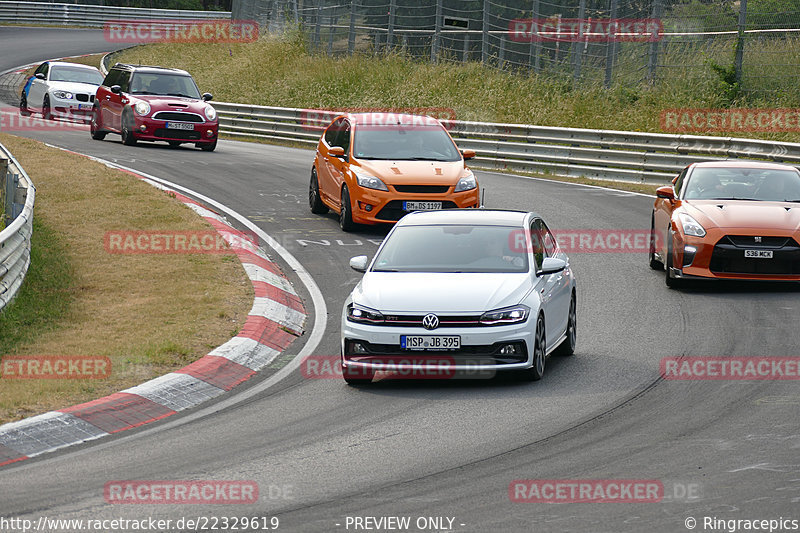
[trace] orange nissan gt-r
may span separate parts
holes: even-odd
[[[324,214],[330,209],[338,213],[341,230],[352,231],[360,224],[394,223],[411,211],[479,207],[479,193],[477,180],[464,161],[476,156],[473,150],[459,151],[453,140],[439,121],[431,117],[388,113],[358,113],[337,116],[325,130],[318,144],[309,186],[309,202],[312,213]]]
[[[800,171],[792,166],[760,162],[722,161],[689,164],[673,181],[673,185],[658,188],[652,215],[651,230],[650,267],[657,270],[666,269],[666,284],[672,288],[685,279],[695,278],[716,279],[800,280]]]

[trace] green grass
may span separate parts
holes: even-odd
[[[38,336],[59,326],[62,318],[69,312],[75,286],[74,271],[70,263],[65,244],[56,232],[44,223],[40,218],[34,217],[31,244],[31,263],[24,282],[15,300],[0,313],[0,330],[3,334],[0,338],[0,354],[10,353],[18,346],[32,342]]]
[[[309,53],[301,39],[268,37],[251,44],[153,44],[122,52],[115,60],[188,69],[194,75],[202,91],[212,92],[216,101],[303,108],[402,108],[441,107],[454,109],[458,119],[571,127],[659,132],[661,110],[677,108],[764,107],[800,108],[800,94],[790,76],[780,77],[780,67],[764,67],[760,73],[773,75],[748,81],[750,85],[762,83],[766,91],[732,93],[710,66],[714,62],[725,65],[733,61],[733,48],[728,41],[667,46],[659,61],[665,64],[692,66],[683,70],[661,70],[658,83],[632,82],[604,89],[598,71],[587,70],[587,80],[576,88],[568,77],[550,71],[537,74],[499,71],[474,62],[433,64],[396,53],[378,56],[364,53],[332,58],[320,53]],[[757,59],[780,54],[780,63],[800,65],[800,38],[788,38],[749,43],[745,64],[747,72],[758,71]],[[618,71],[621,80],[642,75],[640,49],[621,49]],[[798,133],[730,133],[734,135],[800,141]]]

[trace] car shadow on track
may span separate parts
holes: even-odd
[[[505,391],[518,389],[542,392],[554,390],[555,384],[563,380],[558,376],[573,362],[578,362],[572,357],[551,356],[548,360],[545,375],[539,382],[532,382],[527,380],[518,372],[501,371],[489,376],[477,377],[473,374],[462,377],[427,378],[417,379],[411,378],[398,373],[379,373],[372,383],[354,386],[355,390],[372,393],[394,395],[408,392],[416,395],[420,392],[453,392],[468,391],[472,394],[479,391],[490,393],[485,398],[490,398],[493,392],[502,396]]]
[[[696,280],[685,280],[678,291],[690,294],[711,294],[716,295],[761,293],[768,294],[795,293],[800,292],[800,282],[774,281],[722,280],[712,280],[708,281]]]

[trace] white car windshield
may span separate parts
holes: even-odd
[[[356,128],[354,138],[354,148],[353,152],[356,158],[364,159],[397,160],[446,161],[451,162],[460,160],[461,156],[453,142],[443,127],[437,124],[416,125],[412,124],[373,124],[363,125],[359,124]]]
[[[100,86],[104,80],[103,75],[98,71],[87,69],[62,66],[53,66],[50,72],[50,81],[85,83]]]
[[[766,169],[753,168],[701,167],[693,170],[687,183],[684,199],[691,200],[707,199],[716,200],[784,201],[791,202],[800,202],[800,173],[792,170]]]
[[[515,250],[513,245],[515,236],[523,230],[519,228],[504,226],[445,225],[439,226],[409,226],[397,227],[392,233],[376,258],[371,271],[376,272],[432,272],[455,273],[519,273],[528,271],[528,259],[525,249]]]

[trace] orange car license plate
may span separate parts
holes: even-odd
[[[442,208],[442,202],[424,201],[404,201],[403,204],[403,208],[405,211],[428,210],[437,210]]]
[[[745,250],[744,253],[746,258],[773,259],[773,251],[769,250]]]

